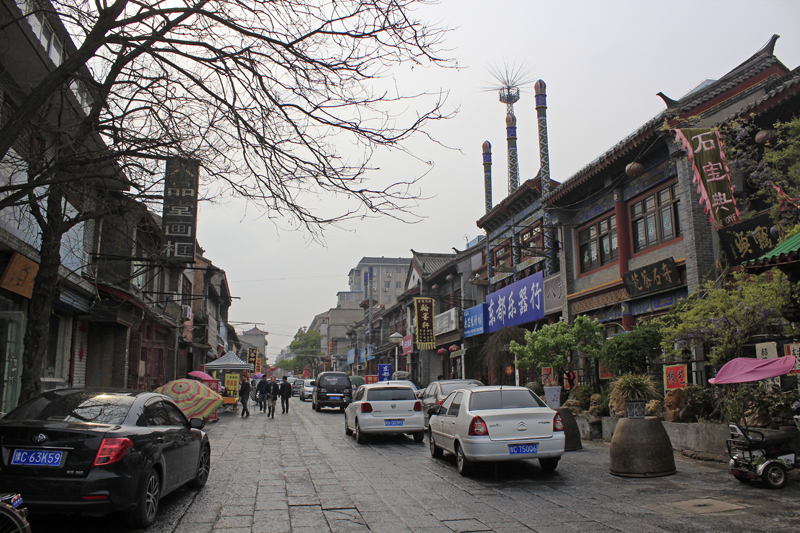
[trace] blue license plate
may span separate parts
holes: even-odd
[[[537,442],[532,444],[514,445],[509,445],[509,453],[513,455],[516,454],[537,454],[538,446]]]
[[[386,427],[395,426],[403,426],[404,421],[402,420],[385,420],[385,425]]]
[[[341,396],[329,396],[329,399],[333,400],[337,400],[341,399]]]
[[[64,452],[60,451],[34,450],[17,449],[15,450],[10,463],[11,465],[34,466],[59,467],[61,464]]]

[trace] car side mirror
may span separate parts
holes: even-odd
[[[310,383],[311,386],[316,386],[316,381],[314,380],[313,379]]]
[[[191,418],[190,421],[190,427],[193,429],[203,429],[205,425],[205,421],[201,418]]]

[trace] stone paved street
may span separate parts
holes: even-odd
[[[583,450],[566,454],[555,473],[543,473],[536,462],[519,462],[482,466],[471,479],[458,476],[452,455],[440,460],[431,459],[426,443],[416,445],[410,437],[372,439],[367,446],[358,446],[353,438],[344,436],[343,414],[333,410],[313,411],[308,404],[292,399],[292,413],[270,420],[255,411],[248,420],[228,413],[207,428],[212,442],[213,468],[208,485],[200,491],[184,489],[163,499],[157,522],[147,531],[177,533],[361,532],[365,531],[446,533],[474,531],[518,532],[611,531],[641,532],[682,531],[800,531],[800,480],[796,474],[784,490],[770,491],[756,484],[745,485],[734,480],[722,465],[676,457],[678,474],[656,479],[623,479],[608,475],[608,445],[585,442]],[[119,517],[88,518],[84,517],[32,516],[33,532],[128,532]]]

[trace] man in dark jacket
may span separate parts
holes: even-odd
[[[258,394],[257,399],[259,406],[260,412],[265,412],[267,403],[266,391],[268,386],[268,381],[262,378],[259,382],[256,388],[257,394]]]
[[[272,376],[270,381],[267,386],[266,394],[268,402],[268,417],[274,418],[276,400],[280,394],[280,385],[276,381],[275,376]]]
[[[242,376],[242,381],[240,386],[239,395],[239,400],[242,405],[242,409],[241,418],[249,417],[248,403],[251,389],[251,385],[245,376]]]
[[[292,395],[292,386],[288,381],[287,376],[283,376],[282,381],[280,385],[280,391],[282,411],[283,414],[287,414],[289,410],[289,400]]]

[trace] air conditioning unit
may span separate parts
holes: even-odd
[[[383,290],[383,292],[388,292],[388,288],[384,287]]]
[[[357,370],[362,371],[360,370],[364,370],[364,365],[357,365]]]
[[[392,277],[392,273],[390,272],[385,274],[387,275],[386,276],[390,278]]]
[[[188,305],[183,305],[181,306],[182,312],[182,319],[184,319],[188,320],[193,318],[193,314],[192,307]]]

